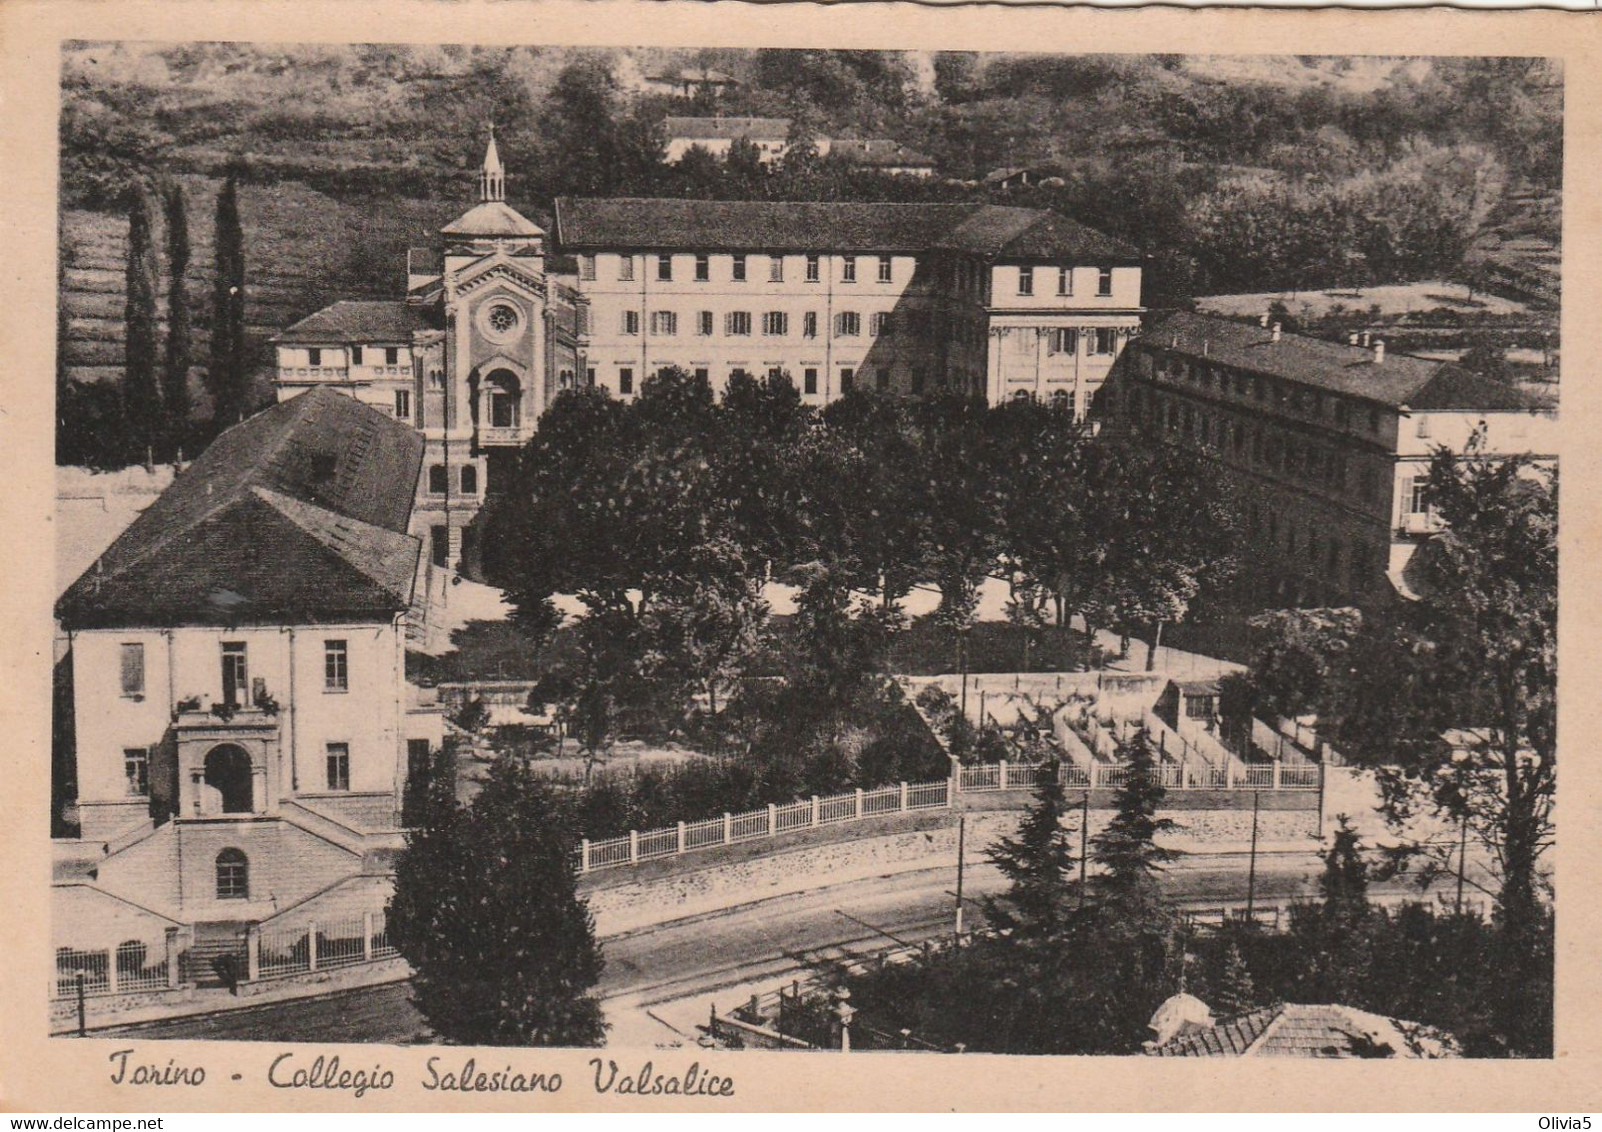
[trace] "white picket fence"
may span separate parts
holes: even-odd
[[[271,926],[252,931],[247,939],[247,980],[254,981],[356,965],[395,957],[399,952],[389,943],[385,913],[377,912],[341,919],[290,926]]]
[[[633,865],[704,849],[769,838],[793,830],[850,822],[885,815],[953,806],[961,794],[1031,789],[1038,785],[1050,764],[997,763],[961,766],[951,778],[918,783],[903,783],[771,805],[758,809],[599,840],[582,839],[577,856],[579,870],[584,873]],[[1193,763],[1166,763],[1157,768],[1158,780],[1166,789],[1178,791],[1315,791],[1321,788],[1321,765],[1245,765],[1242,773],[1229,768],[1217,770]],[[1111,789],[1127,782],[1128,766],[1108,763],[1079,764],[1059,763],[1058,778],[1068,788]]]
[[[102,996],[162,989],[170,987],[168,958],[164,952],[156,962],[150,962],[150,952],[161,950],[159,946],[152,947],[140,941],[127,941],[115,948],[82,950],[70,948],[59,948],[56,953],[56,973],[51,985],[52,998],[70,998],[76,996],[81,976],[84,996]]]

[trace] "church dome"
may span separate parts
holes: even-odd
[[[544,230],[501,200],[481,202],[440,231],[444,236],[456,238],[516,238],[544,236]]]

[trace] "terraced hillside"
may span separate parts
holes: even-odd
[[[255,359],[264,370],[270,363],[265,341],[278,330],[334,299],[393,297],[404,292],[405,249],[414,244],[433,243],[436,230],[460,210],[460,202],[397,198],[337,200],[294,181],[270,185],[241,185],[240,198],[247,269],[247,325]],[[62,212],[63,283],[59,300],[65,324],[65,367],[67,377],[94,381],[120,379],[123,353],[124,264],[128,223],[126,215],[73,209]],[[187,194],[192,249],[190,283],[196,322],[196,363],[203,366],[208,353],[213,223],[219,180],[191,174],[180,178]],[[161,315],[164,320],[166,279],[162,279]]]

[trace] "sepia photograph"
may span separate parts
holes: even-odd
[[[426,1047],[423,1089],[541,1092],[534,1061],[447,1047],[602,1047],[657,1055],[595,1064],[595,1090],[713,1095],[747,1051],[1340,1059],[1553,1059],[1559,450],[1566,61],[1539,55],[1112,54],[966,50],[293,42],[71,39],[59,48],[50,786],[49,1036],[117,1040],[126,1075],[169,1063],[162,1041],[355,1044]]]

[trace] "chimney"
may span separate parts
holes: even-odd
[[[1272,324],[1271,333],[1271,340],[1278,343],[1281,339],[1282,327],[1280,323],[1276,322]]]
[[[1370,338],[1371,336],[1369,331],[1365,330],[1362,334],[1362,345],[1364,348],[1368,348],[1370,344]]]
[[[1374,364],[1379,364],[1383,363],[1385,354],[1385,344],[1383,340],[1376,340],[1373,347],[1374,359]]]
[[[1349,345],[1355,347],[1359,345],[1360,335],[1356,331],[1349,333]]]
[[[1260,315],[1259,323],[1261,327],[1266,328],[1270,325],[1270,314],[1266,311]]]
[[[1204,338],[1202,345],[1202,355],[1205,357],[1210,355],[1210,339]]]

